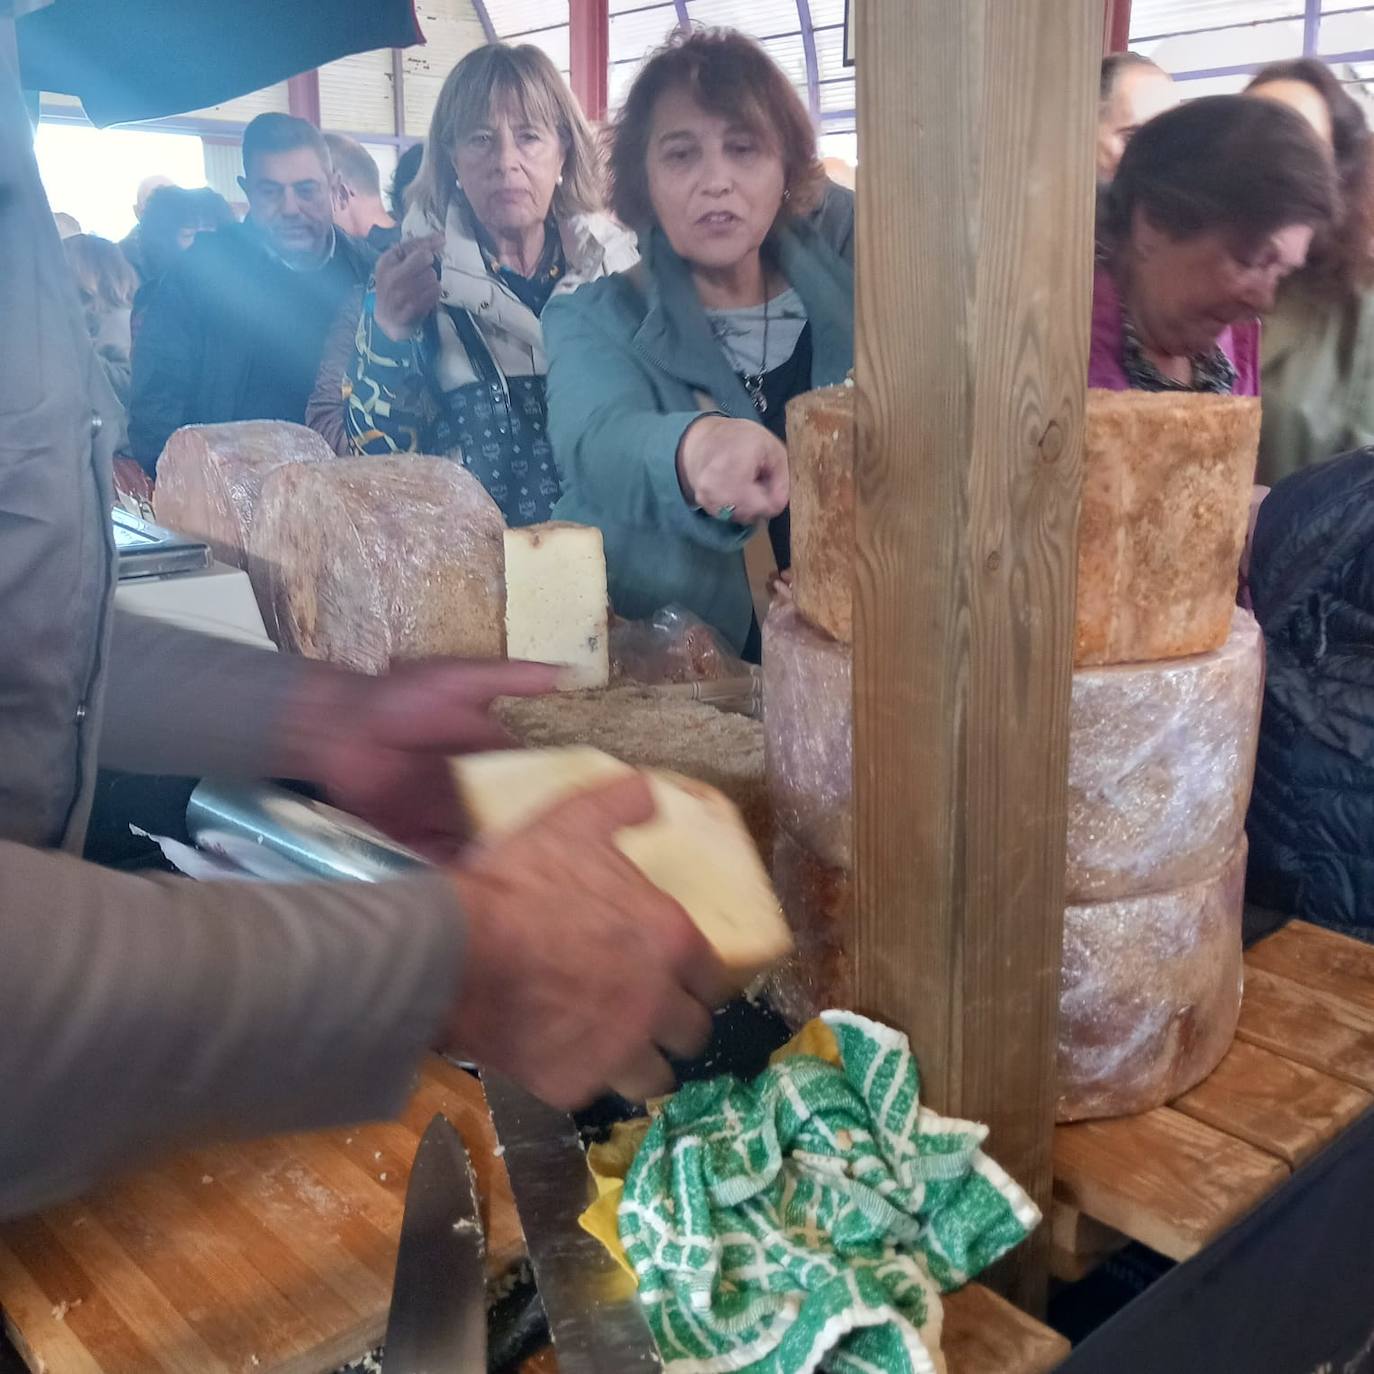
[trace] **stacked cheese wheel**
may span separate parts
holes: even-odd
[[[1256,402],[1204,396],[1091,393],[1088,408],[1069,771],[1065,938],[1061,991],[1059,1116],[1067,1120],[1143,1111],[1186,1091],[1214,1068],[1231,1041],[1239,1008],[1245,812],[1252,777],[1262,678],[1262,639],[1251,615],[1235,607],[1236,574],[1245,533],[1258,427]],[[794,928],[798,951],[772,980],[772,998],[793,1021],[852,999],[852,651],[853,391],[837,387],[801,398],[790,412],[794,600],[774,607],[764,630],[765,720],[768,777],[775,815],[774,880]]]

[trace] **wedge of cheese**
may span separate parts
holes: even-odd
[[[598,528],[566,522],[552,522],[504,531],[507,654],[511,658],[566,666],[560,686],[564,690],[603,688],[609,683],[609,600],[602,534]]]
[[[695,780],[661,770],[644,770],[658,811],[651,821],[619,831],[615,845],[660,889],[679,903],[708,940],[740,989],[788,953],[792,944],[790,932],[757,850],[734,805],[714,788]],[[636,770],[597,749],[577,747],[541,750],[513,750],[454,759],[454,774],[469,815],[481,837],[509,834],[579,792],[631,775]]]

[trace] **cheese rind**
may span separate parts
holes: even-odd
[[[1065,915],[1058,1046],[1058,1120],[1069,1121],[1137,1113],[1162,1105],[1192,1088],[1215,1069],[1234,1039],[1242,992],[1242,926],[1246,846],[1243,838],[1218,874],[1205,881],[1169,893],[1102,903],[1068,905]]]
[[[780,602],[769,612],[763,631],[764,722],[767,775],[776,823],[826,864],[846,868],[852,861],[852,650],[808,624],[795,606]]]
[[[659,770],[643,770],[657,809],[652,820],[618,831],[614,844],[662,891],[677,901],[711,944],[738,986],[743,987],[787,953],[792,941],[763,864],[736,809],[720,792],[696,780]],[[480,837],[497,838],[509,834],[578,793],[637,771],[594,748],[516,750],[454,759],[453,769],[462,799]]]
[[[1246,535],[1259,437],[1260,407],[1258,399],[1190,393],[1113,392],[1094,390],[1088,393],[1079,533],[1075,663],[1081,666],[1157,661],[1212,651],[1225,642],[1236,595],[1240,562]]]
[[[510,658],[562,665],[567,669],[560,680],[563,690],[604,688],[609,682],[609,603],[602,531],[564,521],[505,530],[506,622],[507,652]]]
[[[249,565],[250,531],[264,481],[273,471],[285,465],[334,460],[334,455],[321,436],[299,424],[272,421],[249,421],[223,424],[186,426],[172,433],[159,460],[153,501],[156,520],[170,530],[206,541],[219,561],[246,570]]]
[[[787,407],[787,432],[791,483],[790,494],[793,597],[799,612],[831,637],[848,644],[852,640],[854,539],[854,485],[856,388],[842,385],[806,393],[794,399]]]
[[[508,730],[526,747],[589,745],[636,767],[664,769],[696,778],[720,790],[737,806],[761,853],[771,853],[773,824],[764,768],[764,727],[760,721],[640,687],[621,687],[602,692],[569,693],[540,698],[506,699],[497,702],[496,713]]]
[[[1253,779],[1263,687],[1264,641],[1252,614],[1235,608],[1227,642],[1213,653],[1155,664],[1077,670],[1073,679],[1067,803],[1067,901],[1099,901],[1185,887],[1217,872],[1241,838]]]
[[[347,459],[278,469],[264,482],[249,544],[261,584],[258,597],[272,608],[268,629],[279,648],[369,673],[381,673],[397,662],[443,656],[500,658],[504,655],[503,521],[498,508],[473,475],[447,459],[408,457]]]

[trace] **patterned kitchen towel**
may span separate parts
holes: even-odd
[[[942,1374],[940,1293],[957,1289],[1023,1239],[1041,1218],[1033,1203],[1005,1172],[979,1150],[987,1127],[939,1116],[920,1105],[917,1067],[905,1035],[852,1013],[829,1010],[750,1084],[728,1076],[685,1085],[661,1106],[630,1166],[619,1205],[619,1232],[656,1340],[670,1374],[813,1374]]]

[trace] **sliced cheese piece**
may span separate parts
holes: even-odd
[[[205,541],[219,561],[240,568],[248,568],[249,534],[262,487],[268,475],[284,465],[330,461],[335,456],[320,435],[300,425],[274,421],[248,421],[234,423],[186,426],[172,433],[159,460],[153,501],[156,520],[170,530]]]
[[[609,681],[609,602],[602,534],[598,528],[563,522],[552,522],[505,530],[506,608],[507,653],[510,658],[566,666],[561,684],[564,690],[605,688]]]
[[[657,813],[649,822],[620,830],[615,845],[656,885],[684,908],[741,987],[785,955],[792,946],[787,926],[760,857],[735,807],[716,790],[693,779],[656,769],[645,772]],[[573,795],[636,771],[595,748],[504,751],[455,759],[453,767],[462,798],[480,836],[507,835]]]
[[[1234,1037],[1242,994],[1242,928],[1246,847],[1243,837],[1219,870],[1205,880],[1173,892],[1100,903],[1068,905],[1065,914],[1058,1045],[1058,1120],[1069,1121],[1143,1112],[1173,1100],[1206,1078],[1224,1057]]]
[[[472,473],[445,459],[407,456],[391,458],[357,458],[280,468],[264,482],[249,544],[261,586],[258,597],[272,608],[268,628],[279,648],[369,673],[381,673],[397,662],[444,656],[500,658],[504,655],[503,519],[497,506]]]

